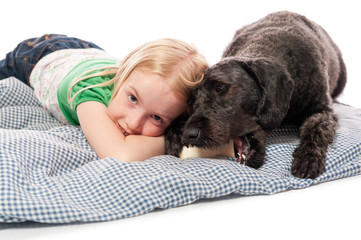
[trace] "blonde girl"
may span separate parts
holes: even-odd
[[[44,107],[55,117],[60,121],[67,124],[80,125],[87,139],[99,158],[113,157],[126,162],[140,161],[156,155],[164,154],[164,140],[163,133],[173,120],[186,111],[186,102],[192,88],[202,80],[203,73],[208,66],[203,56],[193,47],[182,41],[174,39],[162,39],[146,43],[138,47],[121,61],[112,57],[95,44],[63,35],[52,34],[23,41],[13,52],[8,53],[6,59],[0,61],[0,79],[10,76],[14,76],[34,88],[34,92]]]

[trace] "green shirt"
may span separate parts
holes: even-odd
[[[76,107],[81,103],[87,101],[96,101],[108,106],[110,100],[113,94],[113,84],[107,86],[101,87],[94,87],[83,91],[75,97],[73,102],[73,106],[71,107],[67,99],[68,92],[71,85],[76,78],[82,74],[91,70],[94,69],[106,66],[113,66],[117,64],[116,60],[110,59],[90,59],[82,62],[74,67],[65,77],[61,82],[57,91],[57,96],[60,108],[62,112],[69,122],[74,125],[79,125],[79,121],[76,112]],[[71,89],[70,93],[70,97],[71,97],[80,90],[86,87],[91,86],[95,84],[102,83],[111,79],[115,75],[110,75],[108,76],[102,76],[89,78],[79,82]],[[87,75],[102,71],[103,70],[96,70],[98,71],[93,71]]]

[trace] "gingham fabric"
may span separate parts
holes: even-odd
[[[125,163],[112,158],[98,159],[78,127],[62,125],[53,118],[39,105],[30,88],[14,78],[0,80],[0,222],[13,222],[32,221],[48,223],[57,223],[103,221],[125,218],[144,214],[158,208],[169,208],[189,204],[204,198],[214,198],[231,194],[242,195],[273,194],[292,189],[304,188],[311,185],[360,174],[361,170],[361,110],[335,103],[335,108],[340,118],[340,125],[335,142],[329,148],[326,165],[326,172],[314,180],[294,178],[290,173],[292,153],[298,143],[297,130],[291,126],[281,128],[274,131],[267,137],[267,154],[265,164],[258,171],[236,163],[235,159],[191,159],[183,160],[170,156],[162,156],[154,157],[143,162]]]

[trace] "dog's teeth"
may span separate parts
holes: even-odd
[[[238,158],[237,162],[242,164],[245,165],[246,161],[246,155],[242,153],[241,155],[238,151],[237,153],[237,158]]]
[[[241,163],[242,162],[241,155],[238,151],[237,153],[237,163]]]

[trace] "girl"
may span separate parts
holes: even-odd
[[[46,110],[60,121],[67,124],[80,125],[89,143],[100,158],[113,157],[127,162],[144,160],[153,156],[164,154],[164,140],[163,133],[173,120],[186,111],[186,102],[191,89],[202,80],[203,73],[208,66],[203,56],[198,53],[196,49],[181,41],[173,39],[162,39],[144,44],[133,51],[120,62],[109,55],[95,44],[63,35],[52,34],[23,41],[14,51],[7,54],[6,59],[0,61],[0,79],[14,76],[32,87],[36,95]]]

